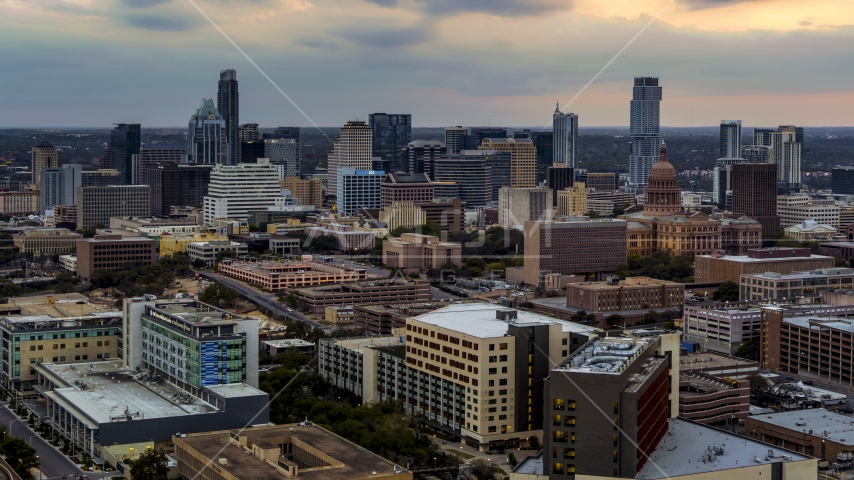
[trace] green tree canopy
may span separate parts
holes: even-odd
[[[36,455],[36,450],[30,446],[22,439],[15,437],[5,437],[0,445],[0,453],[4,456],[6,461],[15,471],[21,477],[27,479],[33,479],[30,470],[39,466],[39,461]]]
[[[720,301],[739,301],[739,285],[732,281],[726,281],[719,286],[712,296],[713,300]]]
[[[167,480],[169,471],[168,466],[168,460],[165,453],[156,451],[152,449],[148,449],[135,460],[131,464],[130,468],[131,478],[151,480]]]

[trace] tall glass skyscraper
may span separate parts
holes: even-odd
[[[372,156],[380,158],[384,171],[400,171],[404,169],[403,151],[411,141],[411,114],[396,114],[374,113],[369,115],[369,125],[372,131]]]
[[[110,153],[112,161],[112,167],[120,172],[121,182],[126,185],[132,183],[132,163],[133,155],[137,155],[140,153],[141,141],[141,128],[140,124],[115,124],[114,129],[111,133]]]
[[[646,185],[652,165],[658,160],[662,140],[660,134],[660,104],[662,97],[662,89],[659,85],[659,77],[635,77],[630,110],[630,132],[632,139],[629,165],[630,183],[634,185]]]
[[[189,124],[189,128],[187,140],[186,159],[183,163],[198,164],[227,164],[227,145],[225,121],[215,107],[212,99],[203,99],[201,105],[191,117]]]
[[[231,165],[236,165],[240,160],[239,115],[239,103],[238,82],[236,76],[236,71],[232,69],[228,69],[220,71],[220,79],[218,83],[217,109],[225,123],[225,134],[227,145],[227,161],[222,162]]]
[[[559,104],[556,104],[556,108],[553,114],[553,161],[555,166],[573,168],[577,168],[578,117],[573,113],[562,113],[559,108]]]
[[[719,158],[741,158],[741,120],[722,120],[720,126],[720,145]]]

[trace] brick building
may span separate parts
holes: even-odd
[[[833,257],[818,255],[812,255],[810,248],[769,248],[765,249],[754,249],[748,250],[746,255],[700,255],[695,258],[695,281],[699,283],[732,281],[738,284],[742,275],[769,272],[774,272],[786,274],[796,271],[814,270],[834,267],[835,261]]]
[[[417,204],[432,202],[434,195],[434,188],[432,182],[426,173],[393,172],[395,173],[388,173],[380,185],[381,207],[386,207],[392,204],[392,202],[411,201]]]
[[[156,245],[153,239],[138,237],[123,237],[119,235],[96,235],[92,238],[81,239],[77,243],[77,276],[86,281],[90,280],[93,272],[98,269],[104,269],[112,272],[124,269],[131,265],[140,266],[155,263],[157,256]]]

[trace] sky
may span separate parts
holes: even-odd
[[[366,120],[371,112],[410,113],[415,127],[458,125],[550,126],[555,104],[579,115],[580,126],[627,126],[633,76],[658,76],[662,87],[661,124],[667,126],[708,126],[725,119],[741,119],[744,125],[854,126],[854,5],[848,0],[410,0],[0,0],[0,127],[108,127],[114,123],[141,123],[144,127],[185,126],[203,98],[214,98],[220,69],[236,68],[240,91],[240,122],[270,126],[338,126],[349,120]]]

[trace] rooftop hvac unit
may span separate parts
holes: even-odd
[[[227,465],[228,461],[228,459],[226,458],[222,458],[222,457],[218,459],[220,465]]]

